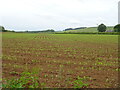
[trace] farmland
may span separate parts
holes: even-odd
[[[114,88],[118,87],[118,70],[119,72],[118,65],[118,35],[104,35],[74,34],[55,34],[27,33],[3,33],[2,36],[2,54],[3,52],[2,61],[2,74],[3,84],[7,84],[7,81],[9,81],[14,78],[16,79],[16,78],[24,81],[24,83],[20,84],[20,81],[18,86],[16,85],[18,87],[34,88],[37,87],[42,88],[40,87],[49,88],[72,88],[76,87],[87,88]],[[8,87],[12,87],[12,85],[10,86],[5,86]],[[32,79],[33,81],[30,80]],[[32,85],[35,84],[34,86]]]
[[[66,32],[98,32],[97,27],[87,27],[89,28],[81,29],[73,30],[63,31]],[[113,30],[113,27],[112,26],[108,26],[107,29],[108,30]]]

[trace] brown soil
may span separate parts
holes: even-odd
[[[25,71],[27,71],[26,68],[27,67],[29,72],[31,72],[35,70],[39,70],[37,75],[39,78],[40,83],[46,83],[45,87],[59,87],[70,88],[74,87],[74,86],[72,82],[76,80],[79,75],[81,78],[86,77],[90,77],[82,82],[89,84],[87,88],[116,88],[118,84],[118,71],[115,70],[118,68],[117,52],[117,44],[103,44],[86,42],[74,41],[60,41],[54,40],[54,37],[40,36],[35,36],[37,37],[33,37],[33,39],[29,40],[24,40],[20,38],[14,40],[12,39],[3,39],[3,52],[2,67],[3,79],[8,78],[16,77],[20,77],[20,74],[21,73]],[[10,73],[14,71],[19,74],[12,74]],[[104,64],[99,64],[100,62]],[[41,38],[45,38],[46,39],[41,39]],[[59,39],[60,37],[56,38]],[[35,40],[37,39],[38,41]]]

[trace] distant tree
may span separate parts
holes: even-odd
[[[7,30],[2,26],[0,26],[0,32],[15,32],[14,30],[10,31],[12,30]]]
[[[15,32],[13,29],[11,32]]]
[[[100,24],[97,29],[98,29],[99,32],[105,32],[107,28],[104,24]]]
[[[56,32],[52,29],[47,29],[49,30],[43,31],[46,32]]]
[[[28,32],[28,30],[24,31],[27,32]]]
[[[118,24],[114,26],[114,31],[116,32],[120,32],[120,24]]]
[[[74,29],[72,28],[69,28],[65,29],[65,31],[72,30]]]
[[[2,25],[2,30],[6,30],[5,29]]]
[[[4,30],[6,29],[2,26],[1,25],[2,31],[3,32],[7,32],[7,30]]]

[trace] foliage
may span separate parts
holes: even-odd
[[[82,78],[78,77],[77,80],[74,81],[74,88],[85,88],[89,85],[84,83],[83,82],[84,78]]]
[[[13,31],[7,30],[2,26],[0,26],[0,32],[15,32],[12,30]]]
[[[55,32],[55,34],[100,34],[113,35],[119,35],[119,33],[115,32]]]
[[[74,33],[75,31],[75,33],[86,32],[92,32],[90,33],[95,32],[97,33],[98,32],[97,27],[87,27],[83,29],[76,29],[66,30],[68,31],[63,30],[62,32],[70,32]],[[112,31],[113,30],[113,26],[107,26],[107,31]]]
[[[73,28],[68,28],[63,31],[73,30]]]
[[[120,24],[116,24],[118,25],[114,26],[114,31],[116,32],[120,32]]]
[[[74,30],[85,29],[87,27],[79,27],[77,28],[68,28],[63,31]]]
[[[52,29],[48,30],[44,31],[46,32],[56,32]]]
[[[17,79],[14,78],[10,80],[6,80],[7,84],[3,84],[2,87],[5,88],[36,88],[40,87],[40,85],[37,77],[33,76],[34,73],[24,72],[21,74],[21,77]]]
[[[0,31],[5,32],[6,32],[5,28],[2,26],[0,26]]]
[[[16,33],[51,33],[56,31],[52,29],[47,29],[49,30],[37,31],[30,31],[26,30],[28,31],[23,31],[21,32],[22,31]]]
[[[97,29],[99,32],[105,32],[107,28],[104,24],[100,24]]]

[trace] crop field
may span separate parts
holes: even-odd
[[[2,73],[3,87],[15,88],[70,88],[114,88],[118,87],[118,73],[120,70],[118,67],[118,35],[93,35],[81,34],[56,34],[26,33],[3,33],[2,36]]]

